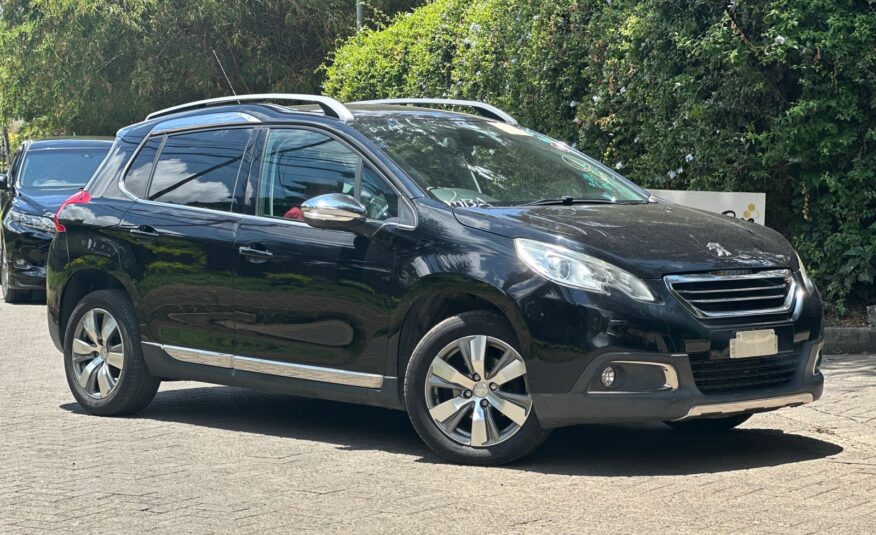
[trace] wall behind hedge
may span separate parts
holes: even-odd
[[[408,96],[461,97],[489,101],[512,112],[523,124],[566,140],[611,165],[646,187],[767,192],[767,224],[785,233],[804,257],[826,297],[842,312],[848,303],[873,303],[876,272],[876,0],[771,0],[723,2],[700,0],[438,0],[380,30],[367,31],[348,40],[327,66],[326,93],[345,99]]]

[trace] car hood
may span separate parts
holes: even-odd
[[[669,203],[661,202],[642,204],[544,206],[497,208],[454,208],[454,213],[460,224],[511,238],[527,238],[565,246],[610,262],[641,277],[656,278],[667,274],[717,270],[784,267],[796,267],[795,252],[785,238],[769,228],[724,216]]]
[[[19,190],[14,201],[14,205],[17,210],[30,214],[43,216],[49,214],[54,214],[63,202],[81,189],[79,188],[50,188],[52,189],[34,190]]]

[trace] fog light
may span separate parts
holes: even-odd
[[[30,265],[27,261],[22,258],[18,257],[14,258],[13,263],[14,267],[18,269],[26,269],[30,267]]]
[[[616,375],[615,370],[612,366],[608,366],[602,371],[601,376],[601,381],[603,386],[607,388],[611,388],[615,381]]]

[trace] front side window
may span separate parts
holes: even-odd
[[[18,187],[25,190],[34,189],[69,188],[77,188],[85,185],[99,166],[107,154],[110,148],[109,143],[105,148],[101,147],[87,148],[51,148],[31,150],[26,155],[21,165],[21,169],[18,175]]]
[[[148,200],[225,211],[231,211],[234,193],[243,158],[252,129],[213,130],[168,136],[157,160],[148,191]]]
[[[572,198],[578,200],[605,203],[645,203],[648,197],[644,191],[603,165],[560,142],[533,131],[503,123],[475,118],[440,119],[409,116],[363,118],[361,130],[371,139],[433,197],[452,206],[513,206],[546,199]]]
[[[306,200],[323,194],[342,193],[355,197],[365,205],[369,219],[383,220],[398,216],[398,197],[392,188],[352,150],[335,138],[312,130],[296,129],[283,129],[270,132],[261,169],[257,215],[303,221],[301,206]]]

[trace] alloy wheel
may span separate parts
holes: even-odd
[[[91,309],[84,314],[77,325],[72,343],[73,370],[79,387],[89,396],[99,399],[106,398],[115,389],[123,369],[125,360],[123,342],[118,324],[110,313],[102,309]]]
[[[425,393],[429,413],[434,422],[448,437],[461,444],[476,447],[489,447],[503,442],[514,436],[523,426],[531,414],[532,402],[526,379],[526,368],[524,360],[514,348],[501,340],[490,336],[477,335],[464,337],[449,344],[433,359],[426,376]]]

